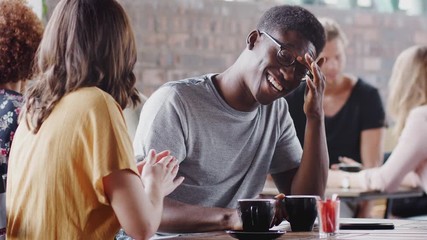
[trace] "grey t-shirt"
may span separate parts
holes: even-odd
[[[262,105],[250,112],[241,112],[230,107],[221,97],[212,83],[212,74],[204,76],[166,83],[149,97],[142,110],[134,141],[135,154],[145,156],[152,147],[158,152],[169,149],[174,156],[180,161],[179,176],[185,176],[185,181],[168,197],[185,203],[210,207],[224,207],[235,208],[239,198],[251,198],[257,196],[261,191],[268,173],[277,173],[293,169],[298,167],[302,156],[302,149],[296,136],[295,129],[285,99],[279,99],[268,105]]]

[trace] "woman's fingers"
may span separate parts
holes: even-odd
[[[137,163],[137,167],[139,174],[141,174],[144,167],[147,162],[148,161],[141,161]]]
[[[176,160],[176,163],[172,169],[172,173],[173,175],[174,173],[175,177],[178,172],[179,168],[179,165]]]
[[[153,165],[156,163],[156,151],[154,149],[150,149],[149,154],[148,152],[147,160],[148,164]]]
[[[170,151],[169,150],[165,150],[157,154],[156,159],[156,161],[158,161],[162,159],[162,158],[167,156],[170,155]]]
[[[362,166],[362,164],[360,164],[360,163],[356,161],[351,158],[343,156],[341,156],[338,158],[340,162],[347,164],[352,165]]]
[[[179,168],[179,164],[177,160],[174,156],[170,156],[170,155],[168,156],[163,158],[159,161],[156,163],[159,165],[161,165],[165,172],[168,176],[168,178],[173,179],[175,178],[178,172]]]
[[[339,164],[332,164],[331,167],[332,170],[339,170]]]
[[[183,176],[179,176],[181,177],[178,177],[173,181],[175,188],[181,184],[185,179]]]

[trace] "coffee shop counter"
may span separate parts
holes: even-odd
[[[389,229],[383,230],[340,230],[339,233],[329,239],[427,239],[427,221],[392,219],[356,219],[344,218],[339,220],[342,223],[394,223],[394,229],[390,230]],[[232,237],[224,231],[218,231],[214,232],[197,233],[185,234],[179,234],[167,236],[157,239],[190,239],[213,240],[228,240],[237,239]],[[278,230],[286,232],[276,239],[320,239],[317,224],[315,226],[313,231],[309,232],[294,232],[290,231],[290,227],[288,222],[284,221],[281,225],[275,227],[271,230]],[[257,240],[266,240],[269,238],[252,237],[248,239]]]

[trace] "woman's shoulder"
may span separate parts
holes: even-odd
[[[427,120],[427,105],[421,105],[423,106],[418,106],[414,108],[410,111],[409,117],[412,118],[422,118]]]
[[[115,109],[120,109],[120,106],[111,95],[99,88],[95,87],[83,87],[68,94],[62,98],[60,104],[62,109],[67,109],[67,111],[72,112],[83,114],[84,113],[98,112],[103,112],[118,111]]]
[[[381,100],[381,99],[379,90],[375,86],[360,78],[358,78],[356,84],[353,89],[352,95],[359,101],[363,103],[368,102],[368,103],[374,101],[380,104]]]
[[[109,94],[101,89],[97,87],[83,87],[81,88],[76,90],[68,94],[66,97],[75,101],[79,102],[83,102],[87,104],[89,104],[93,102],[102,101],[106,101],[104,100],[110,101],[114,101],[114,98]]]
[[[355,89],[357,89],[362,92],[378,92],[378,91],[377,87],[376,87],[370,83],[361,78],[357,78],[356,84],[355,85]]]
[[[419,142],[424,143],[427,136],[427,106],[425,105],[423,106],[419,106],[412,109],[409,114],[406,120],[404,129],[403,130],[399,142],[403,139],[409,139],[413,140],[417,138]]]
[[[19,101],[23,100],[23,95],[21,93],[8,89],[0,89],[0,96],[2,99],[6,99],[11,100],[9,99],[15,100],[19,100]]]
[[[19,93],[12,90],[4,89],[0,89],[0,102],[2,106],[2,107],[0,110],[0,112],[8,111],[12,109],[20,108],[22,106],[23,102],[23,98],[22,94]]]

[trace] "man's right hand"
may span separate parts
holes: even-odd
[[[287,213],[284,205],[282,204],[285,197],[286,196],[282,193],[281,193],[275,196],[275,207],[276,205],[275,215],[273,221],[272,226],[276,226],[280,224],[283,220],[287,219]]]

